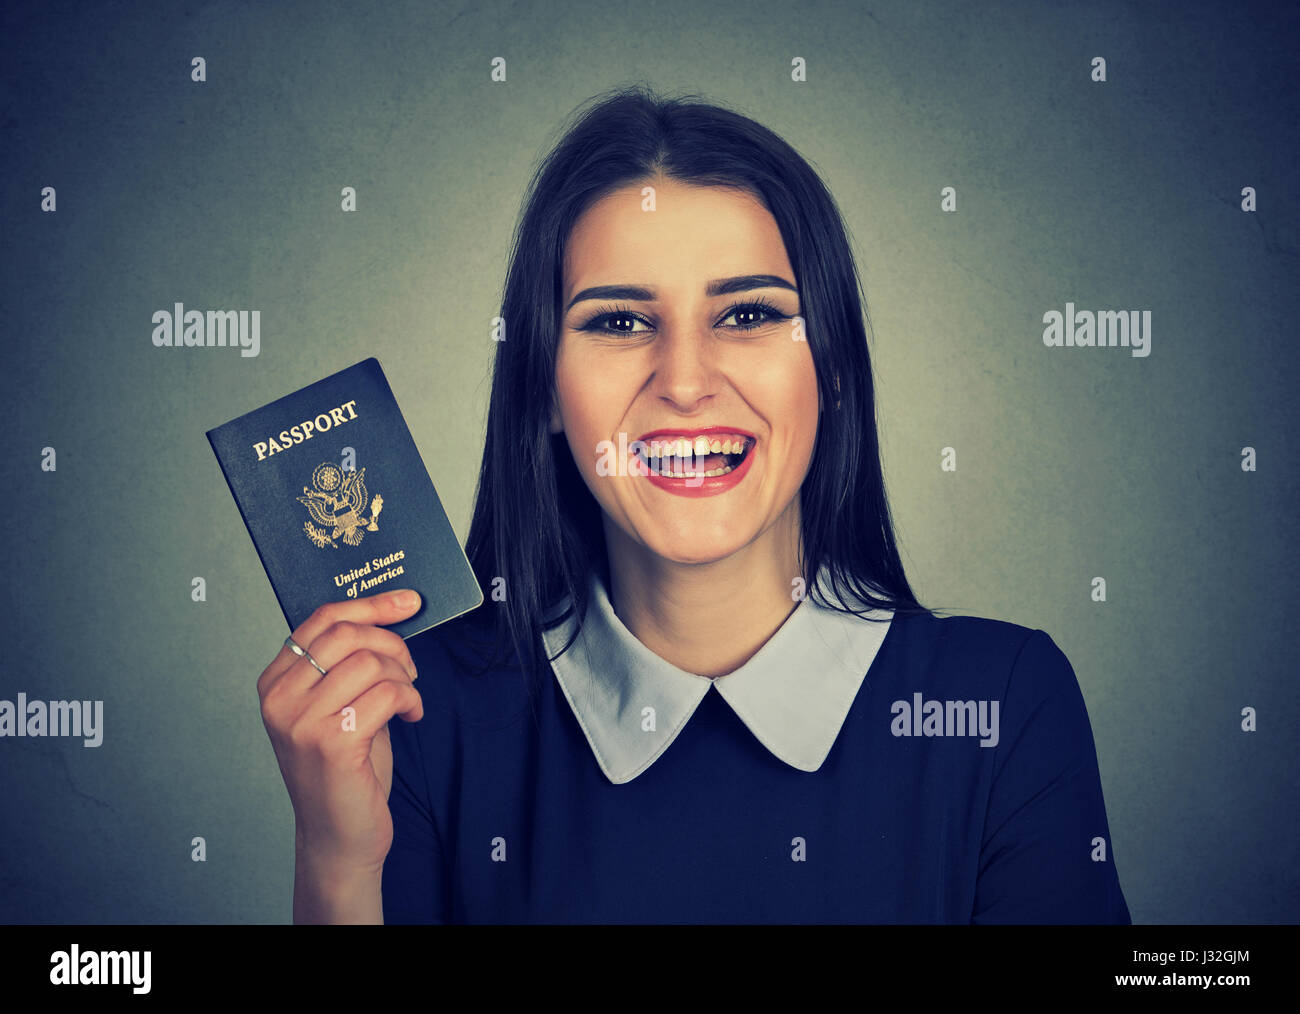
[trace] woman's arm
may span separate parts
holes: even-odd
[[[1093,736],[1078,681],[1068,659],[1045,632],[1036,629],[1025,642],[1013,667],[1002,706],[1002,737],[995,754],[992,781],[983,837],[972,923],[1132,923],[1119,883],[1103,798]]]
[[[382,868],[369,870],[339,869],[319,860],[299,840],[295,851],[295,876],[293,902],[293,921],[295,925],[381,924],[383,920],[381,893]]]

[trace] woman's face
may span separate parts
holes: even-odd
[[[552,433],[563,429],[580,472],[605,514],[625,535],[661,557],[685,564],[719,560],[750,544],[784,515],[798,529],[798,493],[811,459],[820,406],[812,355],[796,316],[802,312],[794,276],[776,221],[757,199],[739,190],[687,185],[661,179],[648,182],[655,189],[653,211],[643,208],[642,184],[627,186],[593,205],[577,221],[567,244]],[[759,298],[773,310],[750,306]],[[725,282],[729,291],[709,293]]]

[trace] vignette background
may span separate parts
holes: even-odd
[[[1074,664],[1094,728],[1117,869],[1135,922],[1295,922],[1300,911],[1294,759],[1298,713],[1289,630],[1299,602],[1296,579],[1297,183],[1296,10],[1265,3],[753,3],[671,2],[656,4],[207,3],[10,4],[0,16],[0,150],[4,187],[3,357],[13,429],[3,475],[12,499],[0,698],[104,699],[104,745],[57,739],[0,739],[0,923],[286,922],[291,919],[293,814],[259,715],[254,681],[288,632],[204,431],[370,355],[378,355],[463,544],[481,451],[492,341],[511,232],[528,176],[576,106],[600,91],[635,81],[724,103],[778,131],[823,173],[851,231],[867,298],[887,483],[909,576],[923,602],[1045,629]],[[178,301],[193,309],[261,309],[261,353],[153,347],[151,314]],[[1042,314],[1069,301],[1084,309],[1151,309],[1152,353],[1043,347]],[[340,211],[342,187],[358,189],[358,211]],[[207,862],[190,861],[193,836],[207,839]],[[43,187],[57,188],[57,212],[40,211]],[[44,446],[57,448],[58,471],[40,471]],[[1257,189],[1258,211],[1241,211],[1242,187]],[[957,188],[957,212],[939,210],[945,186]],[[1240,730],[1245,706],[1258,710],[1258,732]],[[945,446],[957,449],[957,472],[939,470]],[[207,601],[191,602],[192,577],[206,578]],[[1107,81],[1091,81],[1092,57],[1107,59]],[[1257,449],[1258,471],[1241,471],[1244,446]],[[1107,578],[1107,602],[1089,598],[1096,575]],[[491,81],[492,58],[506,58],[507,81]],[[791,81],[792,58],[807,61],[807,81]],[[206,60],[206,82],[190,80],[193,57]]]

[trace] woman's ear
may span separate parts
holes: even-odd
[[[551,413],[549,428],[550,434],[556,434],[563,431],[563,425],[557,407],[553,407]]]

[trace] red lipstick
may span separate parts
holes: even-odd
[[[719,425],[695,429],[660,429],[648,432],[637,439],[644,446],[639,456],[646,465],[652,460],[662,460],[661,469],[682,470],[676,463],[682,460],[669,455],[659,459],[650,459],[651,441],[662,437],[676,437],[688,442],[700,436],[710,437],[719,434],[734,435],[746,438],[746,445],[741,459],[725,474],[715,476],[691,475],[667,475],[652,467],[644,469],[645,476],[655,487],[678,496],[691,497],[711,496],[726,492],[738,485],[746,475],[757,452],[757,439],[751,432],[738,428]],[[706,456],[698,468],[700,472],[723,467],[730,456],[711,454]]]

